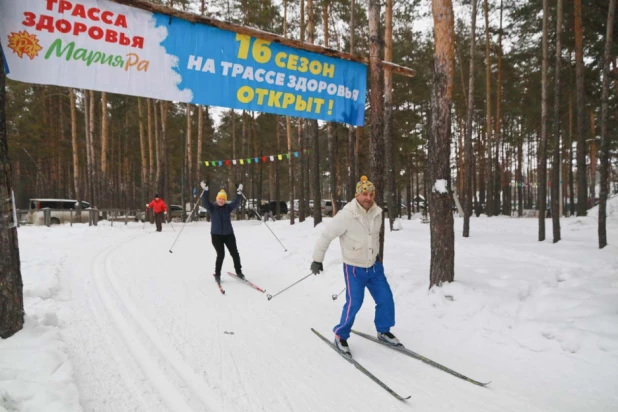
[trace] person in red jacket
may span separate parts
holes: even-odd
[[[146,205],[146,208],[152,208],[154,212],[157,231],[160,232],[162,231],[162,223],[164,218],[164,214],[167,210],[167,207],[164,201],[160,198],[158,194],[155,194],[153,201]]]

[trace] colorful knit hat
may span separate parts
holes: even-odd
[[[222,190],[224,189],[220,190],[216,197],[216,199],[223,198],[226,202],[227,200],[227,195],[225,191],[226,190]]]
[[[375,187],[372,182],[369,181],[366,176],[363,175],[358,183],[357,182],[356,189],[356,195],[360,195],[361,193],[368,192],[375,192]]]

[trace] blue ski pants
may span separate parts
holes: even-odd
[[[367,287],[376,304],[374,321],[376,329],[379,333],[384,333],[389,332],[391,327],[395,325],[395,312],[393,296],[390,287],[384,274],[384,268],[381,262],[376,262],[371,268],[361,268],[345,264],[343,265],[346,288],[346,301],[342,313],[340,323],[332,329],[336,335],[341,339],[348,340],[356,315],[363,304],[365,289]]]

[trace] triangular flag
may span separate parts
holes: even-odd
[[[221,161],[218,162],[220,167],[221,165],[222,167],[223,162]]]
[[[280,153],[278,156],[279,161],[280,160],[282,160],[282,156]]]
[[[254,159],[255,164],[256,163],[260,162],[259,161],[259,160],[256,156]]]
[[[297,152],[294,152],[294,156],[297,157],[299,157],[299,152],[295,151]]]
[[[270,158],[271,161],[274,161],[274,156],[271,155]]]
[[[237,164],[237,160],[235,159],[232,161],[235,166]]]
[[[204,162],[206,167],[210,166],[209,165],[209,162],[207,161]]]
[[[251,164],[252,163],[252,159],[247,159],[248,164]]]
[[[240,159],[240,164],[243,165],[244,165],[244,159]]]
[[[287,160],[288,159],[290,159],[290,155],[288,152],[286,155]]]
[[[225,160],[225,165],[228,166],[230,165],[230,160]]]

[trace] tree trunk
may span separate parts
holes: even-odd
[[[276,207],[276,219],[280,221],[280,216],[281,212],[280,207],[280,203],[281,199],[280,194],[280,183],[279,164],[275,158],[275,162],[271,162],[271,167],[274,167],[274,200],[277,200]],[[277,153],[281,153],[281,143],[280,134],[279,119],[280,118],[276,117],[276,133],[277,149]]]
[[[524,198],[523,175],[522,176],[523,156],[523,137],[520,137],[518,144],[518,158],[517,162],[516,179],[518,198],[518,217],[523,217]]]
[[[309,135],[312,141],[312,153],[311,157],[313,161],[312,163],[311,176],[310,180],[312,181],[311,187],[314,203],[314,209],[313,214],[315,226],[322,222],[321,207],[320,171],[319,168],[319,134],[317,120],[309,120],[308,123]],[[314,44],[315,40],[315,30],[314,11],[313,0],[307,0],[308,18],[307,30],[309,43]]]
[[[501,207],[502,169],[500,163],[500,150],[502,135],[501,114],[502,60],[502,30],[503,4],[502,0],[500,2],[500,20],[498,46],[498,73],[496,85],[496,107],[495,130],[495,155],[494,162],[495,166],[494,173],[494,213],[497,217],[500,213]]]
[[[73,89],[69,88],[70,111],[71,115],[71,126],[72,148],[73,170],[73,181],[75,197],[78,204],[76,208],[76,221],[81,222],[81,205],[82,197],[81,199],[80,181],[79,158],[79,147],[77,139],[77,125],[76,102],[75,94]]]
[[[376,188],[375,201],[379,207],[384,207],[384,157],[385,153],[383,133],[384,135],[384,128],[382,82],[383,75],[382,72],[380,47],[381,43],[379,26],[380,22],[380,9],[381,5],[378,0],[369,0],[369,48],[370,62],[369,66],[370,76],[371,143],[370,156],[370,165],[371,175],[369,178]],[[383,213],[380,234],[380,243],[379,252],[380,256],[384,256],[384,215]]]
[[[186,107],[187,127],[186,133],[187,173],[187,182],[189,197],[190,201],[189,202],[190,210],[193,210],[194,201],[193,194],[193,188],[195,184],[193,181],[193,153],[192,146],[193,148],[192,137],[192,120],[191,105],[187,103]],[[182,204],[183,210],[187,210],[185,204]]]
[[[560,167],[561,163],[560,154],[560,135],[561,131],[560,120],[560,83],[561,55],[562,51],[561,46],[562,18],[562,12],[563,0],[557,0],[556,35],[555,75],[554,106],[554,142],[552,168],[551,205],[551,209],[553,232],[553,244],[561,240],[560,217],[560,203],[562,199],[560,197]]]
[[[151,196],[153,181],[155,174],[155,144],[153,141],[153,131],[152,100],[148,98],[146,99],[147,105],[147,109],[148,143],[148,151],[149,155],[148,170],[147,193],[146,198],[147,200]]]
[[[289,209],[290,225],[295,225],[295,213],[294,206],[295,208],[294,185],[294,161],[292,141],[291,122],[289,117],[286,117],[286,130],[288,153],[288,165],[289,187],[289,193],[290,207]]]
[[[95,106],[94,91],[89,90],[89,125],[88,123],[89,133],[88,131],[90,142],[89,148],[90,150],[89,154],[91,161],[90,175],[91,187],[91,201],[94,206],[98,205],[98,194],[97,179],[98,175],[97,170],[95,156],[94,142],[95,120]]]
[[[6,79],[4,69],[4,58],[0,51],[0,298],[0,338],[7,339],[23,328],[24,320],[23,286],[20,268],[20,261],[17,228],[17,222],[12,222],[12,192],[13,188],[11,164],[8,154],[8,143],[5,108],[5,87]]]
[[[472,0],[471,31],[470,57],[469,74],[469,80],[465,138],[465,179],[464,198],[465,202],[464,209],[464,216],[463,237],[469,237],[470,227],[470,218],[472,214],[472,179],[474,178],[473,171],[472,148],[472,134],[474,107],[474,94],[475,86],[474,82],[475,74],[475,54],[476,34],[477,0]]]
[[[194,180],[196,183],[202,181],[201,170],[203,158],[203,128],[204,106],[198,106],[197,139],[197,149],[196,156],[197,162],[195,175]],[[200,198],[196,199],[197,203],[201,202]],[[198,187],[198,193],[201,193],[201,191]]]
[[[608,8],[608,15],[603,63],[602,97],[601,116],[601,145],[600,156],[601,168],[598,223],[598,228],[599,248],[603,248],[607,245],[606,222],[606,207],[609,190],[609,175],[610,167],[609,158],[611,137],[607,131],[608,115],[609,83],[609,69],[611,54],[613,35],[613,27],[615,20],[616,0],[610,0]]]
[[[244,109],[241,116],[242,121],[241,136],[242,140],[242,144],[240,153],[243,158],[248,158],[250,153],[248,141],[247,126],[247,117]],[[240,181],[247,183],[245,180],[247,176],[245,169],[240,173],[242,174]],[[244,211],[244,201],[241,210],[241,214],[243,220],[245,215]],[[253,207],[255,208],[258,206],[254,204]],[[249,166],[248,171],[252,170]],[[251,188],[250,184],[248,187]]]
[[[486,143],[487,160],[485,164],[485,169],[481,171],[486,175],[488,181],[487,188],[486,211],[487,216],[493,216],[493,208],[494,200],[493,193],[494,189],[492,175],[492,135],[491,106],[491,71],[490,48],[490,38],[488,12],[488,0],[484,0],[485,35],[485,47],[486,69]]]
[[[452,199],[448,183],[450,176],[450,156],[451,110],[454,68],[453,64],[454,44],[453,12],[451,0],[432,0],[432,9],[434,24],[435,51],[434,58],[434,73],[432,97],[432,121],[429,139],[429,181],[432,186],[430,197],[431,213],[430,227],[431,241],[430,288],[435,285],[440,286],[445,282],[452,282],[454,278],[454,256],[455,252],[453,222],[453,215],[451,209]]]
[[[159,107],[160,103],[157,99],[153,101],[154,122],[154,126],[156,161],[156,165],[155,180],[152,188],[153,192],[157,192],[162,191],[163,188],[161,183],[162,175],[162,168],[163,170],[162,162],[160,129],[159,116]],[[150,196],[154,196],[154,193],[151,193]]]
[[[334,141],[333,124],[332,122],[328,122],[326,126],[327,128],[327,134],[329,165],[329,186],[332,209],[331,215],[334,216],[337,212],[337,164],[338,162],[335,154],[336,144]],[[329,16],[328,9],[329,11],[330,0],[324,0],[323,18],[324,32],[324,38],[325,46],[329,47],[329,31],[328,20]]]
[[[387,200],[389,223],[390,230],[392,231],[396,213],[396,169],[394,151],[393,112],[393,86],[392,73],[389,69],[384,72],[384,124],[385,166],[387,193]],[[384,60],[388,62],[393,62],[393,0],[386,0],[385,21],[385,41]]]
[[[161,162],[162,168],[159,182],[158,183],[160,190],[160,194],[161,198],[167,200],[168,204],[172,200],[167,198],[169,195],[169,175],[168,158],[167,135],[167,124],[168,102],[164,101],[160,101],[161,120]],[[168,221],[171,221],[171,213],[168,213]]]
[[[573,169],[573,142],[574,144],[573,125],[574,121],[573,116],[573,95],[571,91],[569,94],[569,157],[569,165],[568,169],[569,177],[569,216],[572,216],[575,212],[575,194],[574,185],[575,179]],[[569,84],[572,85],[572,80]]]
[[[109,198],[109,185],[107,180],[108,166],[108,159],[109,141],[108,132],[107,109],[107,96],[105,92],[101,92],[101,170],[100,181],[102,182],[101,189],[102,190],[101,197],[101,206],[107,206],[106,204]]]
[[[574,17],[575,39],[576,75],[576,102],[577,124],[577,216],[587,216],[587,183],[585,130],[584,95],[584,73],[583,50],[582,6],[582,0],[574,0]]]
[[[348,166],[348,187],[346,200],[350,200],[354,197],[356,180],[360,176],[356,176],[356,171],[354,167],[355,161],[355,145],[356,135],[354,126],[349,126],[348,131],[348,148],[347,152]],[[355,55],[355,0],[351,0],[350,9],[350,54]]]
[[[538,241],[545,241],[546,198],[547,184],[547,90],[548,52],[548,42],[547,38],[548,34],[548,0],[543,0],[542,59],[541,83],[542,88],[541,109],[541,131],[538,158],[538,188],[539,192],[538,207],[538,216],[539,224]]]
[[[589,193],[589,197],[591,201],[591,205],[594,205],[594,200],[596,197],[596,182],[597,160],[597,149],[595,127],[595,120],[593,111],[589,109],[590,123],[590,139],[589,137],[590,145],[590,176]]]
[[[139,127],[140,140],[141,160],[141,167],[142,187],[140,200],[140,204],[144,204],[147,200],[146,193],[145,191],[148,187],[148,159],[145,133],[144,126],[144,122],[142,98],[138,98],[138,105]]]

